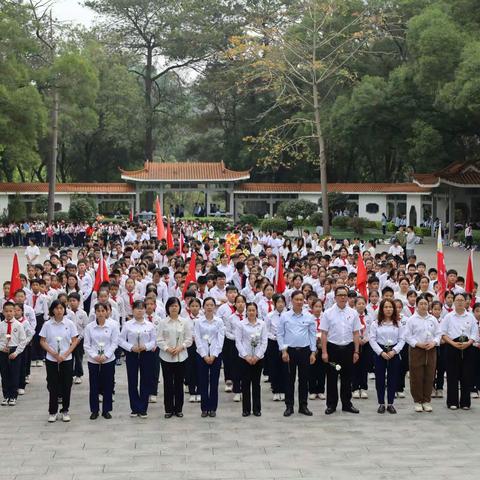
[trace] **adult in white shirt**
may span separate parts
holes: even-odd
[[[395,239],[392,246],[388,249],[388,254],[400,259],[403,260],[404,256],[404,250],[397,239]]]
[[[96,318],[94,322],[89,323],[84,330],[84,347],[88,359],[89,381],[90,393],[89,397],[91,414],[89,419],[93,420],[97,419],[99,415],[99,394],[101,391],[103,395],[102,408],[102,416],[106,419],[111,419],[111,413],[113,406],[112,401],[114,384],[115,364],[115,351],[118,346],[119,333],[119,326],[117,322],[108,318],[108,308],[106,304],[98,303],[94,308]]]
[[[258,307],[254,302],[247,304],[246,310],[247,318],[238,323],[235,333],[235,341],[239,356],[241,360],[242,416],[246,417],[250,415],[253,407],[253,414],[256,416],[261,416],[261,390],[260,383],[263,366],[263,359],[267,348],[268,338],[266,326],[264,322],[258,319]]]
[[[218,392],[221,363],[221,356],[225,335],[225,326],[223,321],[214,315],[216,304],[213,298],[208,297],[203,301],[204,316],[197,321],[194,326],[194,334],[197,353],[198,353],[197,362],[199,373],[199,387],[201,399],[201,415],[203,419],[208,416],[215,417],[218,404]]]
[[[33,264],[37,261],[40,256],[40,252],[39,248],[36,244],[34,239],[30,237],[29,241],[29,245],[26,247],[25,254],[27,261],[28,264]]]
[[[475,352],[473,344],[478,341],[478,328],[477,323],[473,315],[466,310],[467,305],[466,296],[462,293],[456,293],[454,299],[454,311],[446,315],[441,323],[441,331],[443,340],[446,344],[445,353],[445,360],[447,376],[447,407],[453,410],[460,408],[466,410],[470,409],[471,403],[471,393],[475,368]],[[459,397],[459,383],[460,385],[460,400]]]
[[[62,407],[60,412],[65,423],[70,421],[69,409],[73,374],[73,362],[72,353],[78,342],[76,325],[66,317],[66,310],[64,305],[58,300],[54,300],[49,308],[50,320],[44,323],[40,332],[40,343],[42,347],[46,352],[47,387],[49,392],[49,418],[48,420],[51,424],[57,420],[58,404],[58,398],[62,397]]]

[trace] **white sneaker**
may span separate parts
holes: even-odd
[[[318,396],[320,400],[325,400],[326,398],[326,397],[324,393],[320,393]]]
[[[42,360],[37,360],[36,363],[37,367],[43,367],[44,363]]]
[[[437,390],[437,398],[443,398],[444,394],[443,395],[443,390]]]
[[[280,395],[275,393],[274,395],[273,393],[273,401],[279,401],[280,399]]]
[[[8,404],[8,399],[4,398],[1,403],[1,406],[7,406]]]
[[[240,402],[241,400],[241,394],[238,393],[234,395],[233,400],[235,402]]]
[[[423,412],[423,408],[421,403],[415,403],[414,407],[414,411],[419,413],[422,412]]]
[[[479,393],[478,391],[474,391],[473,393],[472,391],[471,397],[474,398],[479,398]]]
[[[82,382],[82,378],[80,377],[75,377],[74,379],[74,383],[77,384],[81,384]]]
[[[189,392],[189,388],[188,385],[184,385],[184,393],[188,393]]]
[[[62,417],[62,421],[65,422],[70,422],[71,419],[69,413],[67,412],[63,412]]]
[[[360,397],[362,399],[368,399],[368,395],[367,391],[363,390],[361,390]]]
[[[25,394],[25,390],[20,388],[17,390],[18,395],[23,395]]]
[[[53,423],[57,421],[57,414],[51,414],[50,416],[49,414],[48,421],[49,423]]]
[[[360,391],[358,390],[354,390],[356,391],[353,391],[352,397],[355,399],[359,399],[360,397]]]
[[[8,403],[8,406],[15,406],[16,404],[16,399],[10,399]]]
[[[450,410],[457,410],[457,406],[453,405],[452,405],[448,407]]]
[[[25,378],[25,383],[28,384],[30,383],[30,375],[27,375]]]
[[[286,394],[282,393],[280,395],[280,401],[284,401],[285,399],[285,395]]]
[[[368,374],[368,378],[369,380],[373,380],[375,379],[375,375],[373,372]]]
[[[463,410],[470,410],[470,407],[466,406],[462,407]]]
[[[433,410],[433,409],[430,403],[424,403],[423,402],[422,407],[425,412],[432,412]]]
[[[103,401],[103,395],[101,394],[99,394],[99,402],[102,403]]]
[[[196,395],[196,402],[199,403],[201,402],[201,395]]]
[[[431,394],[431,398],[437,398],[437,391],[434,389],[433,389]]]
[[[315,400],[317,398],[317,394],[313,393],[309,395],[309,399],[311,400]]]
[[[115,402],[115,397],[112,393],[112,403]]]
[[[229,384],[226,384],[225,387],[225,392],[230,393],[233,391],[233,385]]]
[[[191,403],[195,403],[196,401],[196,395],[190,395],[189,402]]]
[[[33,368],[37,367],[37,363],[36,361],[32,361],[31,364],[31,368]]]
[[[157,403],[157,396],[155,395],[150,395],[149,399],[149,403]]]
[[[398,392],[398,398],[405,398],[406,396],[405,397],[405,392],[401,391],[403,392]]]

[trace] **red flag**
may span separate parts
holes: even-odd
[[[475,286],[474,285],[473,262],[473,250],[471,250],[470,253],[467,266],[467,271],[465,285],[465,289],[466,293],[470,293],[471,294],[474,290]]]
[[[13,299],[14,295],[17,290],[22,289],[22,282],[21,284],[19,265],[17,253],[14,253],[12,269],[11,275],[10,286],[9,300]]]
[[[170,223],[170,219],[168,216],[167,223],[167,235],[166,233],[167,247],[169,249],[173,249],[174,247],[174,243],[171,228]]]
[[[193,252],[190,260],[189,269],[186,278],[182,294],[184,296],[191,282],[196,282],[196,252]]]
[[[275,279],[275,283],[274,287],[276,292],[282,294],[286,289],[286,283],[284,273],[283,260],[278,251],[277,255],[276,270]]]
[[[133,222],[134,215],[133,214],[133,209],[130,209],[129,214],[129,221],[132,222]]]
[[[442,235],[441,230],[441,225],[440,223],[438,228],[437,245],[437,279],[439,287],[438,296],[441,302],[443,302],[445,294],[447,287],[447,279],[445,261],[443,249]]]
[[[110,280],[109,277],[108,271],[105,260],[104,261],[103,255],[99,262],[95,277],[95,283],[94,281],[93,291],[98,292],[101,283],[105,282]]]
[[[159,201],[159,197],[157,195],[155,207],[156,213],[157,234],[157,238],[159,241],[165,238],[165,230],[163,222],[163,218],[161,210],[161,206]]]
[[[367,283],[367,274],[365,265],[362,253],[359,250],[359,254],[357,264],[357,277],[356,284],[357,290],[368,302]]]

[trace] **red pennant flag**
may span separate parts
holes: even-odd
[[[14,253],[12,269],[11,275],[10,286],[9,300],[13,299],[14,295],[17,290],[22,289],[22,282],[21,284],[19,265],[17,253]]]
[[[170,217],[168,217],[167,224],[167,235],[166,233],[167,247],[169,249],[173,249],[174,247],[174,243],[171,229],[170,222]]]
[[[284,273],[283,260],[278,251],[277,255],[276,270],[274,287],[276,292],[282,294],[286,289],[286,283]]]
[[[102,254],[102,258],[100,259],[98,267],[96,272],[94,285],[93,287],[93,291],[98,292],[101,283],[105,282],[110,280],[106,263]]]
[[[157,238],[159,241],[164,239],[165,237],[165,230],[163,222],[163,218],[161,210],[161,206],[160,203],[159,198],[157,195],[155,207],[156,213],[157,234]]]
[[[474,290],[475,286],[474,284],[473,263],[473,249],[470,253],[467,266],[467,271],[465,285],[465,289],[466,293],[470,293],[471,294]]]
[[[189,268],[186,278],[182,294],[183,294],[183,297],[188,289],[188,287],[192,282],[196,282],[196,253],[195,250],[192,254],[190,261]]]
[[[365,265],[362,253],[359,250],[359,254],[357,264],[357,277],[356,284],[357,290],[368,302],[367,283],[367,274]]]
[[[443,249],[442,235],[441,230],[441,222],[438,227],[437,246],[437,279],[439,287],[438,296],[441,302],[443,302],[445,294],[447,287],[447,279],[445,261]]]

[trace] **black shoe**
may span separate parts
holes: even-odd
[[[93,412],[95,413],[91,413],[90,418],[90,420],[95,420],[99,417],[99,413],[97,412]]]
[[[208,416],[208,412],[206,411],[202,411],[201,413],[201,417],[204,418],[206,418]]]
[[[176,412],[175,415],[176,417],[181,418],[184,416],[182,412]]]
[[[350,413],[358,414],[360,413],[359,410],[352,405],[351,406],[343,408],[342,407],[342,411]]]
[[[377,410],[377,413],[382,414],[384,414],[386,410],[385,405],[381,404],[381,406],[380,404]]]
[[[112,419],[112,414],[111,416],[110,412],[105,412],[107,413],[103,413],[102,416],[103,418],[108,419],[106,420]]]
[[[261,416],[261,412],[259,411],[254,411],[253,414],[254,416],[259,417]]]
[[[307,416],[311,416],[314,414],[307,408],[309,407],[302,407],[299,409],[299,413]]]
[[[216,412],[214,411],[210,411],[209,413],[209,417],[213,417],[212,418],[216,417]]]
[[[287,407],[284,412],[283,415],[284,417],[288,417],[292,415],[294,412],[293,408],[291,407]]]
[[[242,416],[245,417],[246,417],[250,416],[250,412],[248,412],[244,411],[243,413],[242,411]]]
[[[391,414],[396,414],[397,412],[393,405],[388,405],[387,407],[387,411]]]
[[[325,414],[328,415],[333,414],[336,410],[336,408],[331,407],[327,407],[325,411]]]
[[[173,417],[173,413],[165,413],[164,416],[167,420],[168,419],[172,417]]]

